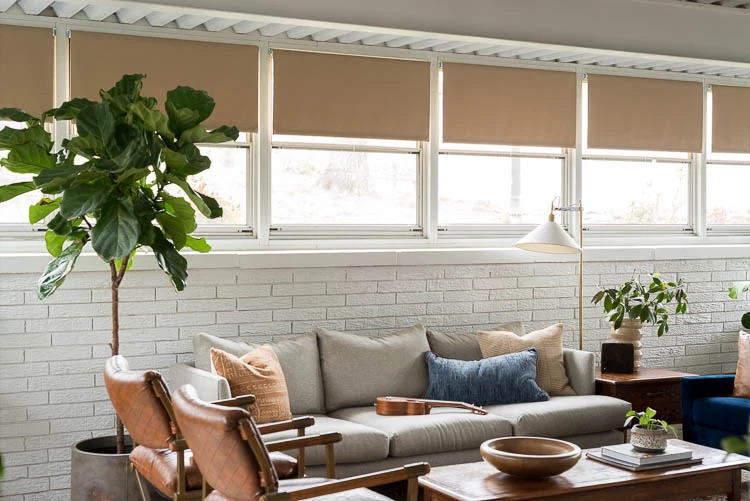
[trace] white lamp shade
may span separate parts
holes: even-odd
[[[541,224],[517,242],[515,246],[521,249],[535,252],[564,254],[577,253],[581,253],[581,248],[561,226],[552,219]]]

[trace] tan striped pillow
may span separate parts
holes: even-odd
[[[521,337],[511,332],[503,331],[481,331],[477,332],[477,338],[483,358],[487,358],[521,351],[530,348],[536,348],[538,356],[536,383],[551,396],[564,396],[577,395],[570,385],[564,366],[562,338],[563,324],[555,324],[547,328],[529,333]]]
[[[275,352],[266,344],[247,353],[240,358],[222,350],[215,348],[210,349],[211,359],[217,374],[226,378],[233,396],[252,394],[256,397],[255,403],[250,407],[250,413],[257,424],[290,419],[292,415],[290,409],[288,390],[281,366]]]

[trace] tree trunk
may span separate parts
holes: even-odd
[[[111,282],[111,296],[112,318],[112,339],[110,344],[111,352],[111,356],[119,355],[119,287],[127,269],[128,257],[123,259],[120,269],[118,270],[114,260],[110,260]],[[123,454],[125,450],[124,435],[124,426],[118,415],[116,417],[116,444],[117,454]]]

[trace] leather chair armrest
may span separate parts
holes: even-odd
[[[269,452],[288,450],[303,447],[308,447],[320,445],[324,445],[339,442],[343,439],[341,433],[335,432],[313,435],[268,442],[264,443]]]
[[[241,407],[245,408],[253,404],[256,400],[255,395],[249,394],[247,395],[242,395],[235,397],[220,400],[216,400],[211,402],[212,404],[230,407]]]
[[[304,416],[302,417],[298,417],[288,420],[258,425],[257,427],[261,434],[265,434],[294,429],[302,429],[314,426],[315,420],[312,416]]]

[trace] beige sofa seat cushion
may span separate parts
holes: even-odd
[[[475,332],[447,333],[427,329],[427,338],[432,352],[441,357],[466,361],[474,361],[482,358],[482,353]],[[491,329],[493,331],[505,331],[512,332],[519,336],[523,336],[525,331],[523,323],[519,321],[515,321],[500,325]]]
[[[445,408],[434,408],[430,414],[418,416],[388,416],[378,415],[373,406],[342,409],[335,412],[331,416],[378,429],[386,433],[390,438],[390,457],[403,457],[478,448],[483,441],[499,437],[512,435],[512,425],[508,420],[494,414],[482,415],[474,414],[464,410]]]
[[[336,463],[355,463],[384,460],[389,455],[389,437],[386,432],[358,423],[323,415],[313,415],[315,422],[313,426],[306,429],[306,435],[310,435],[331,432],[340,432],[343,437],[342,441],[334,444],[334,450]],[[324,446],[307,447],[305,459],[306,465],[321,465],[325,464]],[[297,437],[296,430],[288,430],[281,432],[264,435],[262,439],[266,442]],[[296,457],[296,450],[283,451]]]
[[[239,357],[262,345],[270,346],[278,358],[283,372],[288,390],[291,412],[296,415],[305,414],[321,414],[325,412],[322,377],[320,370],[318,346],[316,337],[314,333],[310,333],[300,336],[282,339],[266,343],[250,344],[236,340],[227,339],[203,333],[199,333],[194,336],[193,341],[195,354],[195,367],[202,370],[212,372],[210,353],[210,348],[217,348],[233,355]]]
[[[570,386],[564,363],[562,338],[563,334],[563,324],[555,324],[549,327],[520,336],[512,332],[502,331],[481,331],[477,333],[477,339],[484,359],[516,352],[531,348],[536,348],[538,355],[536,380],[540,387],[551,396],[566,395],[575,395],[574,391]]]
[[[424,327],[418,325],[383,336],[371,338],[367,336],[321,329],[317,330],[326,404],[326,410],[330,412],[343,408],[374,404],[376,397],[383,396],[420,397],[426,392],[428,381],[427,367],[423,356],[429,349]]]
[[[612,430],[622,426],[627,412],[632,408],[629,402],[610,397],[597,395],[586,395],[582,396],[565,396],[551,397],[549,401],[515,404],[486,406],[490,413],[510,420],[513,425],[513,434],[517,436],[539,436],[555,438],[573,435],[597,433]]]

